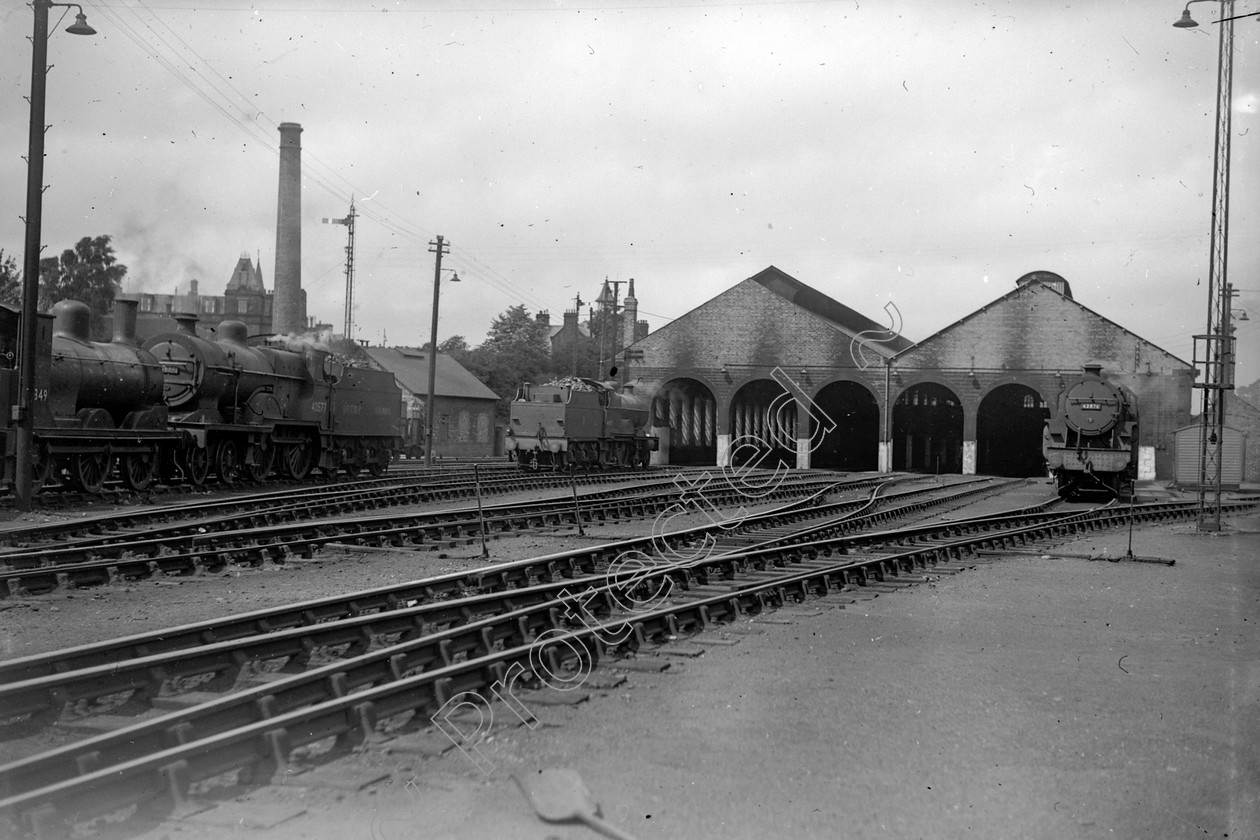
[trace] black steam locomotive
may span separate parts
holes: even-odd
[[[89,340],[90,312],[85,304],[63,300],[38,319],[36,341],[33,462],[37,489],[54,481],[86,492],[99,492],[117,464],[120,479],[133,489],[145,489],[156,480],[182,480],[199,486],[214,477],[225,484],[244,478],[260,480],[276,469],[285,476],[303,479],[313,470],[381,473],[400,447],[401,392],[391,373],[338,365],[327,350],[270,338],[246,340],[246,326],[237,320],[220,323],[215,340],[198,337],[193,316],[178,319],[178,330],[153,337],[139,347],[135,338],[135,301],[118,300],[115,307],[115,333],[110,343]],[[6,306],[0,309],[0,386],[12,414],[20,386],[12,362],[20,326],[20,314]],[[13,484],[16,443],[12,419],[0,428],[5,454],[3,482]]]
[[[509,427],[506,434],[506,449],[522,468],[647,467],[651,453],[658,448],[658,439],[648,435],[649,409],[644,400],[630,391],[616,392],[611,385],[588,379],[574,377],[542,385],[524,384],[511,404]]]
[[[1043,454],[1062,498],[1073,498],[1083,493],[1097,493],[1110,496],[1127,496],[1132,493],[1137,474],[1138,448],[1138,407],[1136,397],[1127,388],[1104,381],[1100,364],[1085,365],[1083,375],[1068,383],[1059,397],[1056,414],[1047,421],[1043,435]]]

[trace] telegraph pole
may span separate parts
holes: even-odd
[[[436,254],[433,287],[431,337],[429,357],[427,399],[425,407],[426,415],[426,428],[425,467],[431,467],[433,455],[433,435],[437,345],[440,278],[442,255],[449,252],[449,243],[445,242],[443,236],[438,235],[435,241],[430,242],[429,252]]]

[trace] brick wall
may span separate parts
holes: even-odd
[[[634,367],[670,369],[697,368],[720,370],[725,365],[729,370],[743,366],[777,364],[785,369],[815,366],[855,366],[850,351],[851,338],[829,322],[771,292],[753,279],[747,279],[640,341],[634,348],[644,354]]]
[[[1173,432],[1190,421],[1192,366],[1075,301],[1035,282],[1017,289],[928,338],[897,357],[893,367],[903,371],[903,380],[930,373],[949,382],[973,409],[966,414],[971,423],[980,394],[1003,380],[1022,383],[1039,391],[1049,406],[1054,406],[1063,383],[1090,362],[1102,363],[1105,378],[1131,389],[1139,401],[1139,444],[1155,448],[1157,478],[1173,478]],[[966,433],[974,433],[974,426],[969,425]]]
[[[1157,478],[1173,477],[1172,432],[1190,422],[1192,366],[1075,301],[1036,282],[1018,288],[900,354],[893,360],[890,393],[884,394],[884,361],[871,351],[855,358],[850,337],[826,321],[765,289],[754,280],[746,280],[635,344],[636,358],[625,365],[629,382],[639,381],[635,391],[649,399],[670,379],[684,377],[700,381],[717,400],[719,430],[727,430],[730,402],[741,385],[767,377],[776,365],[813,396],[829,382],[845,378],[862,381],[875,395],[881,410],[881,432],[886,426],[883,409],[916,383],[936,382],[952,389],[964,407],[964,440],[975,440],[977,411],[984,397],[1003,384],[1021,384],[1034,389],[1052,409],[1062,388],[1089,362],[1102,363],[1106,377],[1134,391],[1140,406],[1139,445],[1154,447]]]

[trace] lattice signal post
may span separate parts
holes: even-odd
[[[1233,42],[1234,0],[1219,0],[1219,39],[1212,219],[1211,228],[1207,326],[1204,334],[1194,336],[1195,388],[1202,389],[1198,528],[1202,531],[1218,531],[1221,526],[1221,459],[1224,452],[1224,428],[1227,392],[1233,389],[1234,364],[1233,339],[1230,329],[1230,309],[1231,289],[1227,281],[1228,225],[1230,170],[1231,112],[1233,72]],[[1190,17],[1189,6],[1198,2],[1218,2],[1214,0],[1189,0],[1175,28],[1192,28],[1199,25]],[[1250,17],[1260,13],[1248,13],[1238,17]]]
[[[322,223],[343,225],[348,228],[348,239],[345,251],[346,255],[345,268],[346,285],[344,321],[344,336],[349,341],[354,341],[354,265],[355,243],[355,226],[356,210],[352,199],[348,216],[341,218],[323,218]]]

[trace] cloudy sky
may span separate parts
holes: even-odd
[[[428,339],[435,234],[447,237],[461,284],[443,284],[441,338],[457,333],[478,344],[494,316],[517,302],[559,316],[578,293],[589,302],[603,281],[635,278],[641,314],[655,329],[771,264],[883,323],[889,301],[901,312],[906,336],[917,341],[1000,296],[1025,272],[1044,268],[1066,276],[1080,302],[1187,360],[1206,321],[1217,49],[1216,3],[1192,6],[1199,30],[1174,29],[1182,0],[994,0],[843,0],[739,2],[690,0],[455,0],[371,2],[356,0],[88,0],[84,5],[95,38],[56,33],[50,41],[44,242],[53,254],[85,235],[110,234],[130,274],[125,291],[183,292],[197,278],[202,292],[220,295],[240,254],[259,255],[269,288],[274,274],[278,123],[303,125],[303,279],[310,315],[342,325],[345,228],[319,224],[358,205],[357,319],[360,339],[417,344]],[[1252,320],[1240,324],[1240,383],[1260,379],[1260,18],[1236,22],[1230,275]],[[0,198],[0,248],[22,255],[32,12],[19,0],[0,0]],[[1235,14],[1260,10],[1260,0],[1239,0]]]

